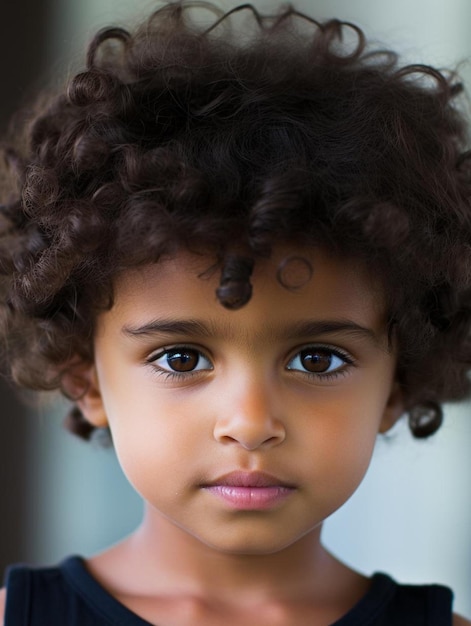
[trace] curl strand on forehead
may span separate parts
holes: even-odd
[[[469,395],[471,292],[471,170],[466,118],[460,106],[461,84],[456,74],[421,65],[403,66],[394,51],[371,47],[359,26],[336,19],[320,22],[288,5],[264,15],[248,3],[224,13],[210,2],[167,3],[133,31],[116,26],[99,31],[89,46],[83,69],[52,96],[41,97],[22,134],[14,132],[4,143],[3,190],[0,230],[1,328],[7,361],[17,383],[40,390],[58,387],[72,356],[91,361],[93,326],[97,311],[111,300],[113,277],[122,270],[156,262],[180,248],[203,253],[216,252],[222,271],[218,297],[227,308],[242,307],[251,296],[250,278],[254,261],[266,257],[279,241],[296,241],[301,246],[321,246],[345,258],[356,258],[371,269],[385,287],[399,353],[398,376],[404,391],[413,431],[418,433],[418,407],[431,414],[430,407]],[[309,278],[311,270],[295,257],[278,271],[278,281],[290,290]]]

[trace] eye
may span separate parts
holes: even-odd
[[[348,364],[353,364],[352,359],[347,355],[328,347],[319,347],[313,346],[305,348],[297,353],[289,362],[287,366],[287,370],[295,370],[318,376],[334,374],[338,372]]]
[[[212,370],[213,367],[209,359],[202,354],[199,350],[189,347],[184,346],[165,349],[152,357],[147,361],[153,364],[156,368],[169,373],[182,374],[205,370]]]

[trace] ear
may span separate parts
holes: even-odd
[[[101,394],[95,365],[83,362],[79,362],[71,365],[64,373],[62,379],[62,390],[65,395],[76,403],[85,418],[89,423],[98,428],[103,428],[108,426],[108,422]]]
[[[385,433],[392,428],[404,412],[404,398],[401,386],[398,381],[394,381],[392,385],[391,391],[380,422],[379,433]]]

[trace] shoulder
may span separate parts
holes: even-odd
[[[471,626],[471,621],[456,614],[453,615],[453,620],[452,625],[455,626]],[[0,626],[1,626],[1,622],[0,621]]]
[[[4,618],[6,599],[6,590],[7,589],[4,588],[0,589],[0,626],[3,626],[4,622]],[[458,622],[457,626],[461,626]]]

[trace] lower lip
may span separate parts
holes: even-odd
[[[294,491],[292,487],[278,486],[254,487],[249,487],[222,485],[216,485],[205,487],[205,490],[222,500],[233,508],[240,510],[264,510],[272,508],[280,504],[290,496]]]

